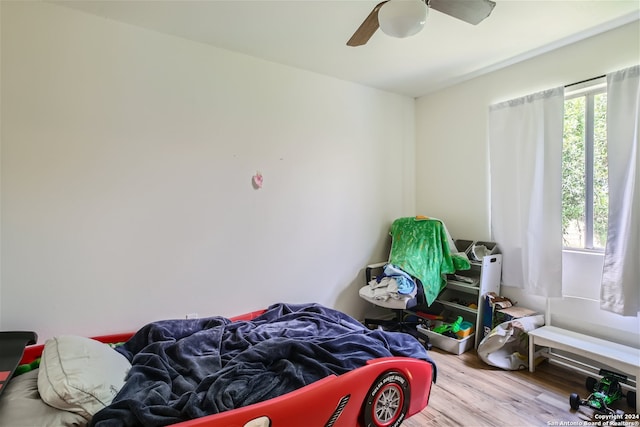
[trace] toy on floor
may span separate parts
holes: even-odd
[[[436,327],[433,330],[433,332],[454,338],[457,338],[456,334],[460,329],[463,319],[461,316],[458,316],[456,321],[452,323],[446,323]]]
[[[602,413],[616,415],[620,415],[624,411],[611,409],[610,405],[625,396],[622,391],[620,383],[627,380],[626,376],[609,370],[601,369],[599,373],[603,378],[599,381],[592,377],[587,377],[586,382],[586,388],[591,394],[585,399],[581,399],[577,393],[570,394],[570,405],[573,410],[577,410],[581,405],[590,407],[596,411]],[[634,409],[636,405],[636,393],[631,391],[626,394],[627,404]]]

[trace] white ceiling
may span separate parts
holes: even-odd
[[[497,4],[491,15],[476,27],[434,10],[430,11],[424,30],[417,35],[406,39],[394,39],[378,30],[365,46],[349,47],[345,43],[379,0],[149,0],[63,0],[52,2],[112,19],[174,35],[283,64],[398,93],[416,97],[535,55],[636,20],[640,19],[640,0],[495,0]]]

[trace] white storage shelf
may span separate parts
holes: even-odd
[[[437,298],[434,304],[439,303],[454,321],[457,316],[462,316],[464,320],[474,323],[475,334],[472,343],[477,348],[482,334],[478,333],[482,323],[484,305],[482,300],[484,295],[490,292],[500,293],[502,257],[496,244],[492,242],[477,242],[466,240],[457,240],[456,245],[460,251],[465,251],[471,260],[471,249],[474,244],[481,244],[489,249],[490,254],[483,257],[482,261],[470,261],[471,268],[467,270],[460,270],[449,276],[446,287]],[[440,348],[438,343],[443,341],[431,338],[438,334],[430,333],[431,343]],[[451,348],[452,343],[446,342],[446,347]],[[444,337],[452,341],[457,341],[451,338]]]
[[[437,302],[449,308],[466,312],[471,314],[476,315],[478,310],[470,306],[471,303],[475,304],[477,300],[477,287],[474,294],[468,294],[458,290],[446,289],[437,297]],[[449,287],[450,283],[446,286]]]

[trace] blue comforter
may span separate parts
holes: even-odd
[[[341,312],[316,304],[295,305],[287,304],[275,304],[255,320],[232,322],[224,317],[184,320],[169,320],[152,323],[142,328],[127,342],[117,350],[130,360],[132,365],[127,381],[110,406],[96,413],[90,425],[101,427],[147,425],[162,426],[245,406],[290,392],[332,374],[339,375],[362,366],[370,359],[388,356],[408,356],[430,361],[424,347],[413,337],[406,334],[370,330],[354,319]]]

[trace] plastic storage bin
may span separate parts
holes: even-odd
[[[430,343],[436,347],[448,352],[459,355],[465,352],[474,346],[474,340],[475,332],[462,339],[456,339],[440,334],[439,334],[427,329],[420,325],[418,325],[416,330],[420,333],[428,337]]]

